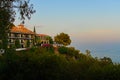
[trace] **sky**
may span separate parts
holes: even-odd
[[[35,25],[37,33],[40,33],[47,34],[53,37],[54,36],[62,32],[66,33],[71,37],[72,41],[72,45],[78,48],[88,47],[99,45],[101,48],[103,45],[112,44],[109,46],[112,46],[114,44],[120,45],[120,4],[120,0],[31,0],[31,3],[34,4],[34,8],[36,11],[37,12],[33,15],[32,16],[31,20],[26,20],[25,25],[28,28],[32,30]],[[16,17],[15,25],[18,25],[20,22]],[[100,46],[101,44],[102,46]]]

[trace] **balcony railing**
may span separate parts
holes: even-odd
[[[26,36],[20,37],[22,36],[11,36],[8,38],[16,38],[27,39],[33,39],[33,37]]]

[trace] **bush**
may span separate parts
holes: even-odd
[[[63,54],[67,54],[68,52],[68,48],[63,46],[58,48],[59,53]]]
[[[68,55],[73,56],[75,56],[79,54],[79,50],[77,50],[73,47],[69,47],[67,53],[68,51]]]
[[[15,52],[10,51],[12,50],[8,50],[8,52],[1,56],[0,57],[0,80],[120,80],[120,75],[119,77],[120,71],[120,64],[108,64],[104,65],[100,63],[103,62],[103,61],[95,59],[86,55],[82,54],[77,54],[80,52],[70,47],[59,47],[59,52],[60,50],[62,54],[73,55],[73,54],[77,56],[78,59],[73,60],[70,56],[69,59],[70,57],[69,61],[64,55],[49,54],[51,53],[45,49],[47,48],[39,47],[41,48],[31,48],[30,50]]]
[[[50,44],[42,44],[42,47],[46,49],[48,51],[53,53],[54,51],[54,49],[52,45]]]
[[[71,56],[77,56],[78,55],[80,51],[75,49],[74,47],[67,47],[61,46],[63,47],[59,47],[58,50],[61,54],[65,54]]]

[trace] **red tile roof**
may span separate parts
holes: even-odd
[[[48,36],[50,35],[42,34],[37,34],[37,36]]]
[[[20,24],[22,25],[18,25],[17,27],[12,27],[11,32],[15,33],[19,33],[30,34],[35,34],[35,33],[28,29],[23,26],[25,25]]]

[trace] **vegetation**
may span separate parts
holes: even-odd
[[[18,13],[21,15],[19,16],[20,20],[23,20],[23,23],[26,17],[29,19],[31,18],[31,14],[35,13],[35,10],[33,10],[33,4],[30,4],[30,0],[0,0],[0,12],[5,13],[6,13],[4,17],[3,15],[2,13],[2,17],[6,18],[5,17],[8,15],[6,14],[10,14],[8,16],[7,18],[9,19],[6,19],[7,21],[12,22],[15,20],[15,15]],[[3,18],[0,19],[5,20]],[[5,12],[2,12],[3,11]]]
[[[31,18],[31,14],[32,14],[36,11],[34,10],[33,9],[33,5],[28,2],[31,0],[0,0],[0,33],[1,47],[5,49],[7,49],[8,42],[7,38],[8,40],[8,34],[12,26],[11,24],[14,22],[15,18],[15,16],[17,13],[20,14],[19,19],[23,21],[21,22],[24,23],[24,21],[26,18],[30,19]]]
[[[44,47],[34,48],[30,49],[26,51],[15,52],[14,50],[8,50],[7,53],[0,56],[0,80],[119,80],[120,78],[119,73],[120,75],[120,64],[114,64],[111,62],[109,64],[108,60],[111,61],[111,60],[112,59],[105,57],[107,58],[97,59],[90,56],[87,56],[87,54],[80,53],[79,51],[72,47],[62,47],[63,51],[65,49],[67,49],[67,53],[62,52],[62,55],[60,51],[59,54],[54,54],[54,52],[52,52],[51,53],[50,48],[44,48],[49,45],[44,45]],[[70,56],[72,55],[68,53],[70,52],[73,54],[71,58]]]
[[[13,13],[11,11],[6,9],[1,9],[0,7],[0,36],[1,44],[1,48],[2,48],[6,49],[7,47],[8,40],[7,42],[9,29],[10,28],[12,27],[9,25],[11,21],[12,22],[11,16],[9,16]]]
[[[58,50],[60,54],[65,54],[65,55],[73,57],[74,55],[76,57],[79,53],[80,51],[79,50],[75,50],[75,48],[73,47],[67,47],[61,46],[63,47],[59,47]]]
[[[34,37],[35,36],[33,40],[34,47],[35,46],[39,44],[38,42],[39,42],[37,37],[36,34],[36,30],[35,26],[34,27],[33,33],[34,32],[35,33]]]
[[[16,48],[20,48],[21,47],[19,39],[16,39],[15,42],[15,46]]]
[[[69,35],[64,33],[61,33],[57,35],[54,37],[55,42],[59,44],[61,44],[65,46],[70,45],[71,41],[70,36]]]
[[[31,42],[30,44],[30,40],[27,40],[26,47],[28,47],[29,49]]]
[[[120,75],[119,77],[120,71],[120,64],[114,64],[111,59],[106,57],[98,59],[92,57],[89,50],[86,50],[86,54],[81,53],[78,49],[77,51],[74,47],[63,47],[69,45],[71,42],[69,35],[64,33],[60,33],[59,35],[55,36],[55,41],[59,44],[65,45],[61,47],[58,47],[58,54],[55,53],[54,50],[53,46],[49,44],[45,44],[38,48],[34,47],[25,51],[21,51],[17,52],[13,49],[8,49],[5,51],[7,52],[2,55],[0,55],[0,80],[120,80]],[[26,16],[29,20],[31,16],[35,11],[33,9],[33,5],[27,5],[29,4],[29,0],[0,0],[0,40],[2,40],[0,44],[1,44],[0,47],[3,48],[7,48],[7,36],[11,27],[10,24],[14,22],[14,19],[16,14],[16,10],[17,8],[20,13],[20,19],[24,21]],[[19,48],[19,42],[20,41],[16,40],[15,46]]]
[[[42,48],[44,48],[48,51],[54,53],[54,49],[52,45],[50,44],[42,44]]]
[[[53,40],[52,37],[48,36],[47,39],[48,39],[50,44],[53,44]]]

